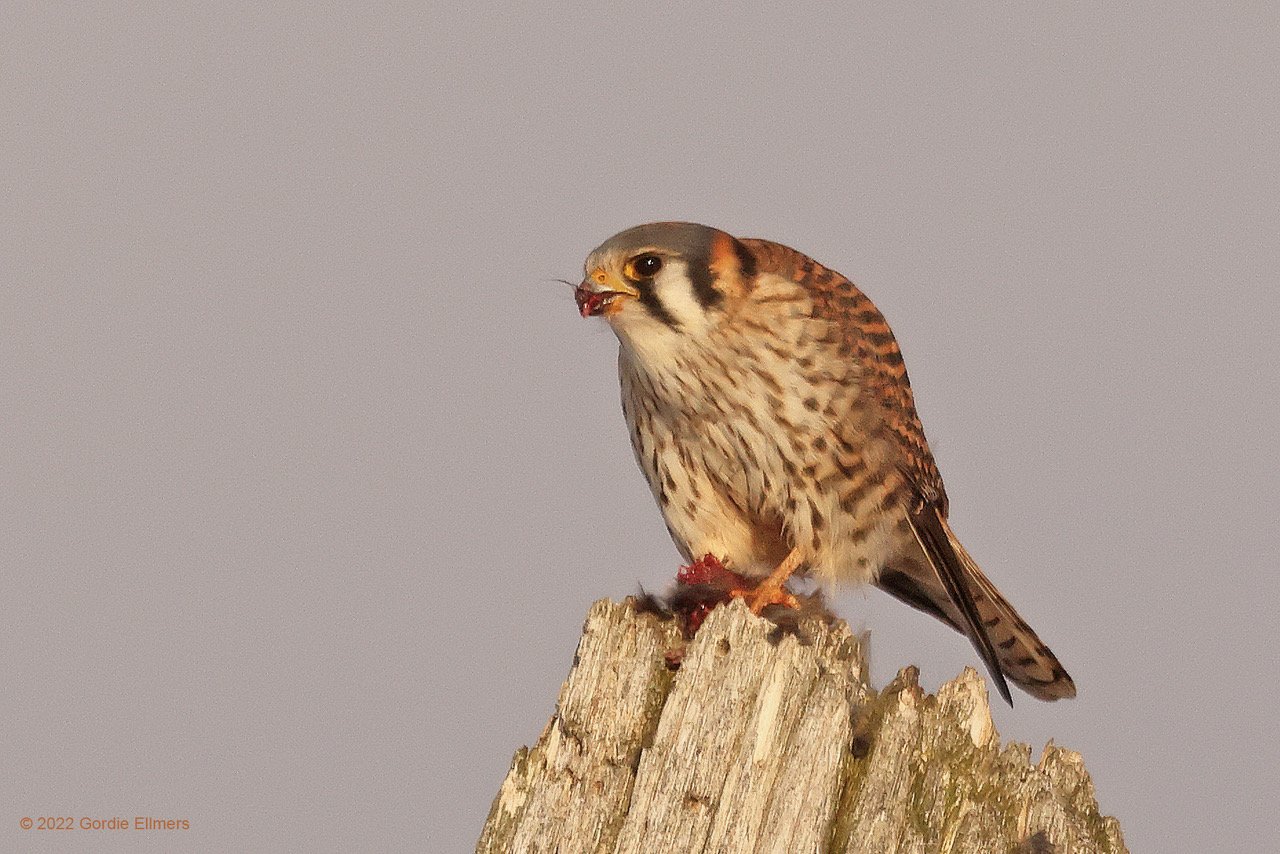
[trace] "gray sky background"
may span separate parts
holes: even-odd
[[[568,289],[545,280],[578,275],[584,254],[618,229],[678,217],[791,244],[855,279],[897,330],[965,545],[1067,664],[1081,690],[1077,702],[994,709],[1001,735],[1040,747],[1049,739],[1084,752],[1103,811],[1118,816],[1134,851],[1270,850],[1280,789],[1277,749],[1277,380],[1280,244],[1280,17],[1269,4],[1017,5],[970,3],[852,11],[833,4],[578,5],[123,3],[8,3],[0,36],[0,662],[1,666],[0,847],[6,850],[469,850],[516,747],[534,741],[550,713],[590,601],[665,585],[679,563],[626,442],[608,328],[578,319]],[[965,639],[875,592],[838,597],[838,612],[871,631],[875,682],[914,662],[930,690],[976,660]],[[185,835],[22,832],[19,818],[40,815],[186,817]]]

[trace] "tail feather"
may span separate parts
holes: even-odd
[[[1076,688],[1072,679],[1055,655],[982,572],[958,540],[951,533],[952,541],[968,572],[971,588],[977,591],[974,595],[985,624],[996,637],[996,645],[1001,665],[1010,679],[1031,694],[1045,700],[1068,699],[1076,696]]]
[[[968,636],[983,659],[1001,695],[1011,703],[1004,676],[1034,697],[1047,701],[1075,697],[1075,684],[1054,655],[978,567],[936,508],[926,507],[910,519],[927,561],[923,566],[908,564],[887,569],[877,581],[878,586],[916,608],[930,614]]]

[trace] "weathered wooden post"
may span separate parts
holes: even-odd
[[[1080,754],[1049,745],[1036,765],[1026,745],[999,746],[982,679],[970,668],[931,697],[919,689],[914,668],[907,668],[879,694],[868,688],[863,643],[844,623],[806,622],[798,633],[783,633],[736,602],[713,612],[686,649],[676,622],[637,611],[632,602],[599,601],[591,609],[556,711],[534,747],[519,749],[495,799],[477,847],[477,852],[623,852],[637,854],[656,852],[1037,852],[1126,852],[1118,821],[1100,814]]]

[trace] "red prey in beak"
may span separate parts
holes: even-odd
[[[602,269],[597,269],[575,288],[575,298],[580,314],[583,318],[601,315],[609,316],[617,312],[628,297],[635,298],[639,296],[639,292],[629,285],[614,280]]]

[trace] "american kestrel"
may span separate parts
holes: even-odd
[[[948,525],[948,496],[921,427],[900,349],[885,319],[868,298],[844,276],[783,245],[759,239],[741,239],[700,224],[669,222],[638,226],[615,235],[589,254],[575,298],[582,316],[604,316],[618,337],[622,402],[633,448],[680,554],[697,568],[725,566],[744,580],[740,594],[757,613],[774,603],[795,604],[784,584],[792,573],[804,573],[826,587],[838,582],[871,583],[969,636],[1004,699],[1011,701],[1005,676],[1031,695],[1047,701],[1075,696],[1073,681],[1052,653],[980,570]]]

